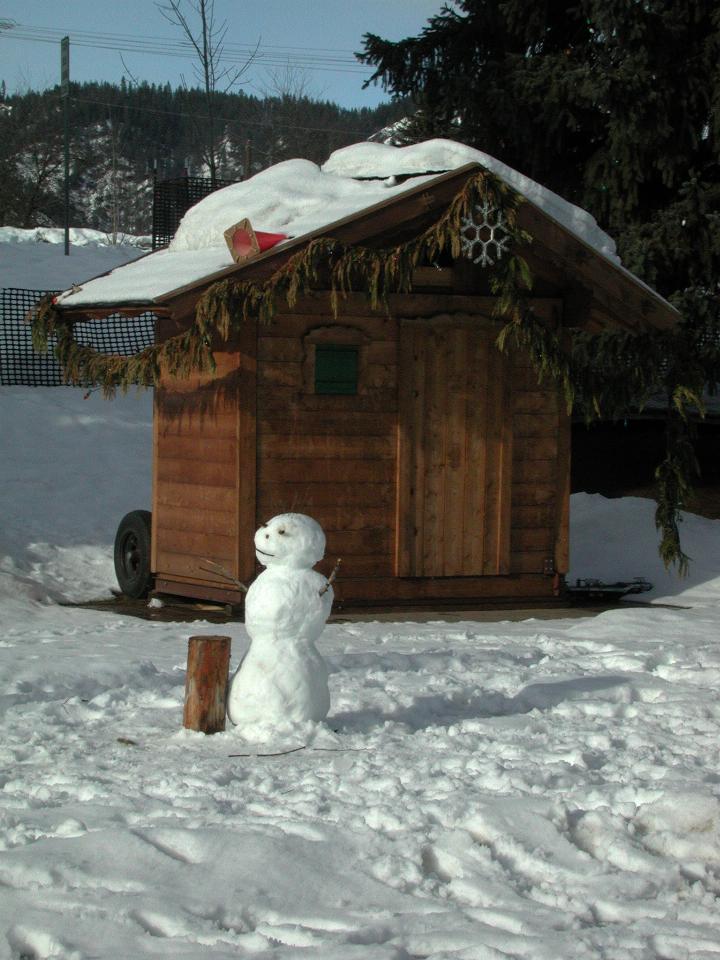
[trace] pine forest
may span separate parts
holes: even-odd
[[[148,234],[151,228],[153,178],[166,179],[185,175],[208,176],[206,95],[199,89],[173,89],[168,85],[130,84],[124,81],[119,86],[106,83],[72,84],[70,102],[71,224],[116,233]],[[302,157],[321,163],[336,148],[367,138],[407,113],[407,102],[400,101],[373,109],[344,109],[331,102],[309,98],[296,91],[279,90],[266,98],[239,92],[213,94],[216,131],[213,144],[218,180],[236,181],[287,158]],[[61,225],[63,216],[63,112],[59,89],[8,96],[0,84],[0,225],[23,227]]]

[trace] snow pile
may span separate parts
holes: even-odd
[[[113,243],[112,235],[104,231],[100,231],[88,228],[69,228],[69,241],[72,248],[91,245],[104,246],[114,246],[118,245],[139,247],[146,250],[152,246],[152,238],[148,236],[137,236],[126,234],[118,234],[117,243]],[[64,244],[65,232],[63,228],[46,227],[39,227],[27,229],[5,226],[0,228],[0,243],[33,243],[38,242],[54,244]]]
[[[240,183],[233,184],[206,197],[186,213],[170,247],[96,282],[83,284],[83,290],[65,293],[61,300],[67,307],[119,302],[146,303],[162,297],[187,284],[194,283],[234,265],[224,239],[224,230],[247,217],[257,230],[285,233],[292,238],[302,237],[432,179],[432,175],[476,161],[506,179],[508,183],[613,263],[618,263],[613,240],[599,228],[591,216],[540,185],[480,151],[446,140],[434,140],[400,149],[386,144],[364,142],[336,151],[322,167],[301,159],[284,161]],[[412,174],[410,179],[398,185],[394,177]]]
[[[595,578],[608,582],[631,580],[636,577],[644,577],[654,584],[654,590],[641,596],[643,600],[665,601],[696,606],[717,604],[720,597],[720,520],[710,520],[687,513],[682,514],[680,532],[682,548],[691,559],[688,578],[680,580],[675,571],[665,569],[657,549],[658,537],[654,522],[656,503],[649,499],[630,497],[618,499],[608,499],[599,494],[577,493],[571,499],[571,569],[568,580],[571,584],[576,577]]]
[[[84,284],[81,291],[65,294],[60,300],[67,306],[78,306],[91,303],[112,303],[122,300],[145,303],[235,265],[224,240],[224,230],[246,217],[256,229],[267,232],[281,232],[293,237],[302,236],[406,190],[415,185],[388,186],[380,182],[364,183],[322,172],[312,161],[298,159],[285,161],[259,173],[250,179],[221,189],[203,199],[186,213],[169,248],[94,282]]]
[[[87,396],[82,389],[66,388],[0,387],[0,408],[3,412],[0,429],[2,449],[7,452],[0,465],[0,602],[25,594],[41,599],[84,599],[107,596],[116,584],[111,547],[119,520],[132,508],[150,509],[152,440],[152,392],[143,391],[105,401],[98,390]]]
[[[115,581],[111,549],[118,521],[129,509],[150,505],[152,392],[137,392],[107,403],[98,392],[66,388],[0,387],[0,441],[5,454],[0,462],[0,602],[16,604],[29,597],[39,601],[78,600],[109,595]],[[117,245],[109,244],[105,235],[93,230],[74,230],[69,257],[64,255],[64,231],[54,228],[21,229],[0,227],[0,286],[42,290],[62,288],[142,255],[141,238]]]
[[[291,238],[304,235],[383,200],[408,188],[389,187],[382,183],[363,183],[342,175],[325,172],[309,160],[295,159],[283,162],[260,172],[250,179],[224,188],[203,199],[186,213],[169,248],[172,252],[217,248],[224,249],[228,263],[232,262],[223,234],[225,229],[246,216],[255,228],[265,231],[287,233]]]
[[[72,229],[70,255],[64,256],[64,231],[56,228],[39,228],[28,230],[11,227],[0,227],[0,288],[13,287],[42,290],[66,288],[142,256],[144,238],[123,238],[123,242],[116,245],[109,243],[107,235],[90,229]]]

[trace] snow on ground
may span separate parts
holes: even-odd
[[[110,595],[110,588],[116,585],[111,547],[120,518],[131,509],[150,509],[152,398],[151,392],[132,392],[111,402],[104,400],[101,393],[69,388],[0,387],[0,433],[4,455],[0,473],[0,598],[21,593],[39,598],[78,600]]]
[[[142,255],[150,238],[124,237],[123,242],[113,245],[106,234],[95,230],[72,228],[70,254],[64,256],[64,231],[58,228],[37,228],[29,230],[0,226],[0,288],[15,287],[30,289],[63,289],[124,264]]]
[[[654,595],[680,606],[623,607],[592,618],[485,623],[339,622],[328,625],[318,645],[329,666],[332,706],[327,721],[280,736],[262,752],[307,748],[277,757],[231,756],[258,752],[235,729],[211,738],[181,730],[187,637],[192,634],[230,634],[234,668],[248,643],[243,625],[155,623],[56,604],[60,595],[95,595],[111,586],[111,539],[122,512],[149,504],[150,410],[146,394],[108,401],[71,389],[1,388],[0,517],[0,715],[0,957],[69,960],[148,958],[298,958],[384,960],[710,960],[720,955],[720,646],[719,523],[688,516],[683,526],[695,565],[689,585],[662,578]],[[575,575],[656,576],[655,535],[648,501],[573,498]]]

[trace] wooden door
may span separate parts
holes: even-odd
[[[440,317],[433,320],[404,321],[401,328],[397,538],[397,575],[434,577],[508,574],[509,570],[512,443],[512,416],[508,362],[495,347],[496,330],[491,323],[480,317],[464,318]]]

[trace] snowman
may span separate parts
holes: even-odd
[[[315,645],[329,616],[333,600],[333,591],[327,579],[311,568],[324,557],[325,536],[321,526],[313,519],[302,514],[286,513],[275,517],[257,530],[254,540],[257,559],[266,568],[250,586],[245,599],[245,625],[252,643],[232,680],[228,697],[228,714],[231,722],[245,730],[254,725],[273,727],[309,721],[319,722],[326,717],[330,705],[327,668]]]

